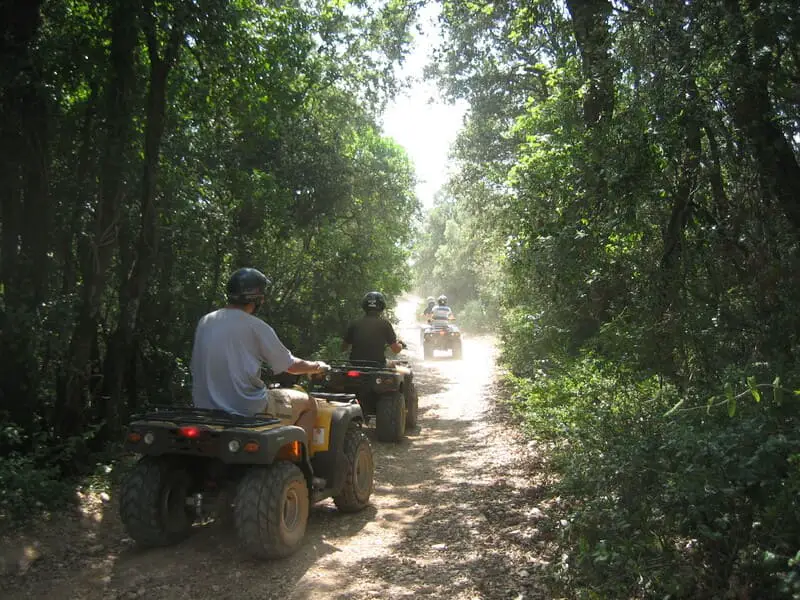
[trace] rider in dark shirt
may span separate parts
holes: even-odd
[[[342,346],[344,350],[350,350],[350,360],[375,362],[386,365],[385,349],[387,344],[396,355],[403,349],[403,343],[399,341],[391,324],[388,320],[382,317],[382,313],[386,306],[384,296],[379,292],[369,292],[363,299],[362,304],[365,314],[362,318],[350,324],[345,335]]]
[[[426,307],[423,311],[422,315],[422,319],[426,321],[430,322],[436,302],[433,297],[428,297],[426,301]]]

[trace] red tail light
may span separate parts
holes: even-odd
[[[199,438],[201,431],[198,427],[189,426],[179,428],[179,433],[184,437],[192,439]]]
[[[359,371],[355,370],[351,370],[347,372],[347,376],[355,378],[355,377],[359,377],[361,373]]]

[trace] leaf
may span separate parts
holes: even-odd
[[[751,376],[747,378],[747,383],[750,389],[752,396],[758,404],[761,400],[761,394],[757,387],[757,383],[755,377]]]
[[[713,396],[708,399],[707,406],[707,414],[711,414],[711,409],[717,399],[717,396]]]
[[[725,393],[727,399],[728,411],[729,416],[732,417],[735,415],[736,409],[736,398],[734,394],[733,385],[729,382],[727,382],[724,387]]]

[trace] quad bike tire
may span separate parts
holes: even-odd
[[[247,552],[257,557],[269,559],[289,556],[297,550],[301,544],[307,527],[310,506],[309,493],[305,476],[295,464],[287,462],[279,462],[265,467],[260,466],[249,469],[238,485],[234,509],[234,522],[238,537]]]
[[[376,405],[376,435],[378,440],[382,442],[397,442],[401,440],[405,433],[406,425],[406,419],[405,398],[401,392],[392,392],[394,393],[385,394],[378,398]]]
[[[360,428],[350,427],[345,434],[343,448],[345,458],[346,470],[344,485],[340,493],[332,498],[338,510],[347,513],[351,513],[361,511],[369,504],[369,500],[374,488],[374,459],[372,447],[367,437]]]
[[[413,381],[408,383],[408,385],[404,387],[404,395],[406,407],[406,430],[415,428],[417,424],[418,414],[418,394]]]
[[[452,357],[455,359],[462,359],[462,344],[460,341],[452,347]]]
[[[120,498],[120,517],[129,536],[141,547],[155,547],[171,545],[181,541],[189,536],[195,517],[194,511],[186,502],[192,483],[191,475],[184,469],[160,457],[143,457],[126,477],[122,486]]]

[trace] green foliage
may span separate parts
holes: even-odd
[[[18,453],[13,453],[0,458],[0,518],[0,531],[7,529],[18,523],[42,512],[62,506],[74,496],[74,487],[65,481],[61,472],[57,465],[45,466],[38,464],[36,459],[30,456]]]
[[[571,557],[567,571],[552,570],[570,596],[601,598],[642,597],[779,597],[796,592],[797,512],[792,499],[799,483],[796,465],[798,405],[783,381],[795,386],[800,376],[800,299],[798,183],[798,104],[784,86],[800,74],[800,64],[782,40],[797,39],[797,6],[790,2],[629,3],[538,0],[527,4],[443,2],[445,36],[434,72],[450,95],[470,100],[470,111],[454,150],[459,169],[448,186],[448,196],[429,218],[423,256],[442,259],[441,280],[469,264],[447,233],[457,231],[458,240],[492,240],[497,267],[461,276],[478,290],[491,272],[500,301],[502,357],[517,385],[516,407],[530,434],[555,444],[561,494],[575,513],[560,542]]]
[[[5,451],[0,459],[0,530],[5,530],[43,511],[52,509],[62,505],[74,496],[74,487],[64,477],[60,462],[52,454],[47,444],[47,436],[41,433],[29,441],[29,434],[22,428],[6,420],[0,429],[0,445]],[[71,439],[63,447],[65,453],[74,452],[83,440]],[[27,442],[34,442],[34,451],[22,451]]]
[[[690,402],[664,418],[665,410],[676,404],[677,392],[672,386],[660,386],[656,378],[638,381],[632,372],[588,359],[559,374],[513,380],[512,404],[532,437],[553,443],[553,465],[562,475],[556,493],[567,499],[567,527],[562,542],[570,549],[569,566],[562,584],[573,590],[593,590],[602,597],[721,597],[730,587],[748,589],[757,597],[780,597],[782,588],[794,581],[789,561],[795,555],[800,523],[794,504],[800,487],[800,472],[796,458],[800,443],[796,406],[765,400],[740,401],[739,411],[732,418],[724,404],[708,411],[704,402]]]
[[[502,277],[497,239],[490,231],[481,230],[477,219],[449,196],[440,193],[433,209],[429,213],[424,224],[424,230],[413,252],[415,285],[422,297],[446,295],[457,317],[459,325],[470,331],[481,332],[493,330],[500,321],[500,300]]]
[[[403,1],[267,4],[253,1],[133,2],[98,3],[81,0],[34,2],[10,5],[23,16],[0,24],[0,36],[11,41],[0,49],[0,134],[5,147],[20,149],[0,164],[3,200],[0,263],[0,426],[18,427],[25,436],[19,445],[0,443],[9,453],[2,476],[15,505],[39,483],[86,471],[96,455],[120,437],[126,418],[147,405],[190,402],[189,362],[194,328],[201,315],[223,304],[225,279],[232,270],[247,264],[261,269],[274,281],[262,314],[296,355],[335,351],[327,342],[344,331],[366,290],[381,289],[392,299],[411,283],[407,265],[418,206],[412,167],[403,149],[380,133],[379,112],[398,86],[393,69],[406,53],[418,4]]]

